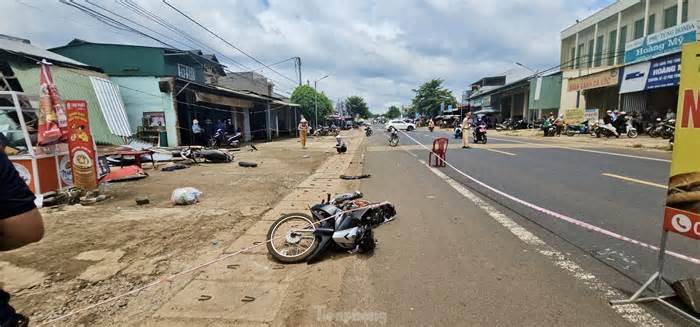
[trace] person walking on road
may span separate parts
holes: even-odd
[[[0,132],[0,201],[3,210],[0,210],[0,251],[9,251],[41,240],[44,234],[44,228],[42,218],[34,202],[35,197],[17,171],[5,153],[6,138]],[[10,304],[10,295],[0,288],[0,326],[28,326],[29,320],[24,316],[15,312],[14,308]]]
[[[462,122],[462,127],[461,125],[462,133],[462,148],[465,149],[470,148],[468,138],[469,140],[469,135],[472,122],[471,113],[472,112],[467,112]]]
[[[308,128],[309,128],[308,123],[306,119],[302,117],[298,126],[299,135],[301,144],[303,149],[307,148],[306,147],[306,144]]]
[[[428,127],[430,132],[433,132],[435,125],[435,124],[432,118],[431,118],[428,123]]]

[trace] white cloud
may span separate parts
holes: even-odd
[[[430,78],[442,78],[458,98],[465,86],[483,76],[497,74],[512,68],[515,61],[536,68],[547,68],[557,64],[559,56],[559,32],[576,21],[613,0],[505,0],[493,1],[471,0],[392,0],[372,1],[274,0],[264,1],[242,0],[217,1],[171,0],[172,3],[234,44],[268,64],[294,56],[302,57],[303,80],[312,80],[329,73],[329,78],[318,84],[333,100],[351,95],[365,96],[373,112],[383,112],[388,104],[408,103],[413,94],[411,90]],[[73,9],[55,1],[41,0],[5,0],[0,3],[0,12],[13,12],[0,21],[0,33],[26,38],[41,46],[50,47],[62,45],[74,38],[100,42],[152,44],[152,41],[121,31],[116,31]],[[256,68],[260,65],[215,39],[157,0],[138,2],[220,52],[247,66]],[[145,24],[143,18],[137,18],[113,0],[95,1],[100,4]],[[276,81],[277,89],[288,90],[294,87],[293,83],[269,71],[263,73]],[[296,80],[290,62],[275,69]],[[229,62],[231,69],[241,69]]]

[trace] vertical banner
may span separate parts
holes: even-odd
[[[694,42],[683,46],[676,128],[670,178],[663,226],[665,230],[700,240],[700,84],[700,75],[697,71],[700,67],[700,42]]]
[[[38,145],[45,145],[60,142],[65,142],[68,135],[68,125],[64,106],[52,77],[49,63],[44,60],[41,63],[40,76],[40,104],[38,140]]]
[[[91,134],[88,115],[87,102],[83,100],[69,100],[65,102],[68,117],[69,139],[69,150],[72,173],[72,181],[74,186],[84,190],[90,191],[97,188],[97,165],[95,145]]]

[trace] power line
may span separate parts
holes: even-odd
[[[191,51],[181,50],[177,47],[156,37],[152,36],[124,23],[88,7],[78,4],[73,0],[60,0],[60,2],[79,10],[84,13],[112,27],[131,32],[155,41],[169,48],[180,51],[190,53],[195,57],[199,55]],[[88,0],[86,2],[103,10],[104,11],[137,25],[159,35],[163,36],[173,41],[173,39],[162,34],[134,21],[105,8],[101,6],[92,3]],[[231,73],[236,74],[244,78],[248,77],[242,74],[228,70]],[[290,89],[281,89],[280,92],[285,93],[289,93]],[[179,44],[189,47],[185,42],[178,41]],[[205,60],[210,61],[209,59],[205,58]]]
[[[280,76],[294,83],[298,83],[297,82],[285,75],[281,74],[281,73],[265,64],[261,61],[247,53],[221,37],[189,16],[180,10],[169,3],[165,0],[162,0],[162,2],[194,23],[228,45],[242,53],[246,56]]]

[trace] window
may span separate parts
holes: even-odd
[[[653,14],[649,16],[648,22],[647,35],[652,34],[655,32],[655,14]]]
[[[643,32],[644,26],[644,19],[640,19],[640,20],[635,21],[634,26],[634,40],[638,39],[644,36],[644,30]]]
[[[625,45],[627,41],[627,26],[622,26],[620,29],[620,39],[618,44],[619,44],[617,53],[618,55],[618,63],[622,63],[624,58],[625,46]]]
[[[614,52],[616,52],[617,46],[616,42],[617,38],[617,30],[614,30],[609,33],[609,38],[608,53],[606,54],[607,60],[607,64],[612,66],[615,62],[615,57],[618,55]]]
[[[678,7],[677,6],[673,6],[664,10],[664,29],[674,26],[677,24],[677,11]]]
[[[582,43],[578,45],[578,55],[576,59],[576,68],[578,68],[582,67],[582,60],[584,48],[584,44]]]
[[[597,67],[601,66],[602,62],[602,58],[604,45],[604,37],[605,36],[601,35],[597,37],[595,51],[595,55],[594,66]]]
[[[587,67],[590,68],[592,67],[593,63],[594,45],[594,40],[589,40],[588,45],[588,53],[586,63],[587,61]]]
[[[177,73],[178,77],[179,77],[190,80],[196,80],[196,76],[194,68],[185,65],[179,64],[178,63],[177,69],[178,67],[178,71]]]
[[[569,68],[573,69],[575,64],[576,56],[576,47],[572,47],[571,50],[570,60],[569,64]]]
[[[684,23],[688,21],[688,0],[684,0],[682,4],[682,23]]]

